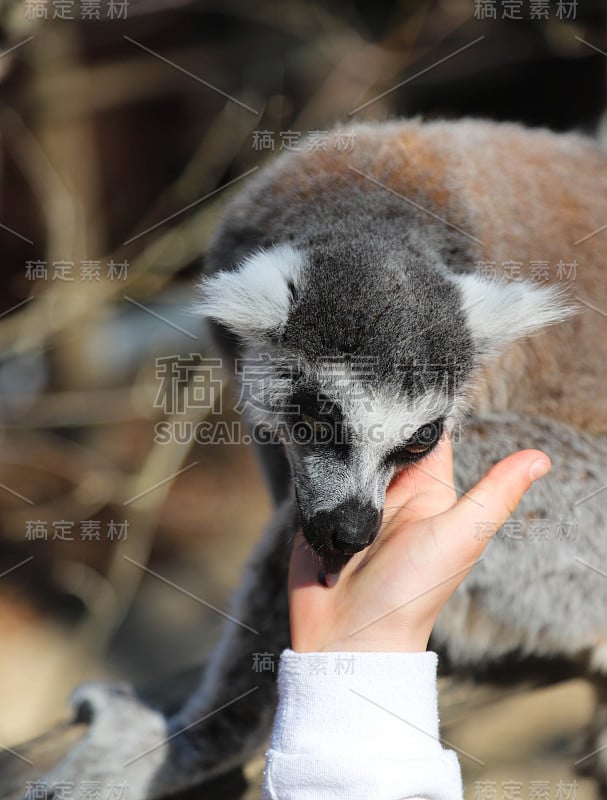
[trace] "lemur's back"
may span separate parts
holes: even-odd
[[[590,235],[607,224],[607,154],[589,140],[573,135],[559,135],[512,125],[466,120],[457,122],[363,124],[349,129],[351,149],[310,151],[304,144],[299,152],[285,154],[256,178],[228,207],[209,253],[209,269],[231,268],[255,248],[286,241],[303,246],[327,246],[361,238],[389,239],[404,247],[431,248],[451,270],[467,271],[479,268],[500,276],[504,270],[509,277],[560,284],[582,304],[579,315],[521,344],[513,345],[492,369],[487,387],[478,394],[480,408],[546,415],[595,432],[607,432],[607,277],[601,260],[607,249],[607,230]]]

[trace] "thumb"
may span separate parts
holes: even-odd
[[[461,497],[448,514],[450,526],[470,532],[468,539],[470,546],[465,548],[471,558],[477,558],[482,553],[488,542],[514,511],[525,493],[535,481],[547,474],[551,468],[550,458],[540,450],[524,450],[513,454],[497,463],[489,471],[471,490]],[[473,535],[482,528],[483,536]],[[458,544],[461,549],[461,539]]]

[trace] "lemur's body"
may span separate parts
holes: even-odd
[[[255,249],[283,242],[305,246],[320,245],[329,250],[350,249],[352,237],[371,239],[381,249],[402,241],[404,255],[413,245],[422,255],[433,251],[455,272],[470,272],[494,263],[498,277],[504,268],[513,275],[520,261],[520,278],[566,286],[570,262],[578,262],[569,289],[592,304],[603,302],[607,292],[607,270],[604,266],[607,232],[578,242],[607,223],[607,155],[588,140],[574,136],[556,136],[545,131],[529,131],[518,126],[466,121],[457,123],[395,123],[355,127],[353,151],[303,151],[280,158],[231,203],[207,257],[210,271],[236,266]],[[583,314],[509,349],[504,359],[492,364],[490,381],[483,383],[477,405],[478,409],[544,415],[594,433],[607,433],[607,402],[602,391],[607,370],[607,316],[585,309]],[[533,264],[544,261],[548,274],[533,277]],[[346,300],[356,300],[350,287],[343,288]]]
[[[273,424],[285,417],[285,393],[308,413],[312,389],[333,404],[329,424],[349,431],[345,448],[287,446],[301,519],[308,540],[323,553],[356,551],[372,539],[380,522],[384,490],[394,470],[419,457],[414,431],[433,423],[451,430],[470,407],[477,413],[455,446],[457,487],[470,486],[498,458],[521,447],[542,447],[553,457],[553,472],[524,498],[515,519],[551,519],[547,535],[531,536],[528,528],[496,541],[442,613],[433,639],[454,665],[481,666],[508,653],[570,657],[583,661],[588,674],[607,670],[607,580],[582,562],[602,568],[607,545],[607,504],[599,492],[607,476],[607,275],[602,262],[607,232],[589,236],[607,223],[607,155],[587,139],[467,120],[457,123],[402,122],[356,126],[353,150],[303,151],[282,156],[228,205],[207,257],[208,271],[235,270],[207,281],[203,311],[217,321],[218,341],[225,357],[270,355],[271,367],[257,388],[264,401],[254,420]],[[123,772],[119,766],[160,737],[165,723],[129,698],[109,701],[101,689],[83,690],[100,714],[97,732],[56,769],[52,778],[129,779],[133,800],[183,787],[238,761],[262,742],[272,717],[273,676],[251,671],[252,652],[278,652],[289,643],[285,577],[289,543],[297,523],[282,444],[260,447],[278,511],[236,600],[235,616],[260,633],[256,636],[238,626],[230,627],[200,688],[167,729],[190,728]],[[521,279],[507,288],[472,274],[481,262],[498,273],[521,269]],[[134,721],[116,760],[116,742],[106,735],[121,712]],[[419,385],[411,376],[420,365],[437,368],[442,382]],[[197,726],[192,723],[256,686],[260,687]],[[356,357],[371,358],[374,375],[364,382]],[[601,781],[607,782],[607,752],[594,759]],[[567,318],[564,295],[577,298],[581,312]],[[364,433],[381,418],[382,439],[371,442]],[[545,324],[564,320],[526,341],[513,341]],[[297,356],[297,372],[285,374],[285,364]],[[541,280],[534,283],[539,263],[545,262]],[[597,729],[597,748],[607,735]]]

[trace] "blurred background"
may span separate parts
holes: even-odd
[[[313,130],[319,147],[333,146],[331,128],[356,120],[420,114],[427,118],[471,115],[604,136],[607,62],[607,13],[602,0],[326,0],[20,0],[0,3],[0,415],[0,747],[16,745],[47,730],[63,717],[70,690],[90,677],[119,678],[145,686],[203,663],[218,637],[223,619],[210,606],[225,609],[243,562],[269,516],[270,505],[249,449],[240,444],[198,444],[188,432],[210,413],[230,424],[240,418],[235,395],[217,390],[217,378],[200,360],[212,356],[191,307],[206,245],[223,205],[255,169],[282,150],[302,148],[303,133]],[[464,760],[467,797],[482,799],[568,800],[594,796],[593,784],[574,775],[572,764],[592,707],[589,687],[571,680],[550,688],[492,696],[491,691],[449,684],[442,715],[446,737],[485,761]],[[163,421],[183,435],[163,437]]]

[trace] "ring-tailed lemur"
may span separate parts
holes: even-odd
[[[253,425],[273,431],[273,439],[258,447],[278,511],[251,562],[234,603],[234,615],[258,633],[230,623],[200,686],[179,713],[167,720],[129,693],[98,685],[79,688],[73,704],[93,711],[90,733],[44,780],[128,782],[130,800],[167,795],[240,762],[262,744],[271,724],[275,691],[272,673],[251,670],[252,652],[277,653],[289,644],[286,584],[289,546],[298,523],[330,568],[371,541],[379,529],[386,485],[396,470],[429,455],[443,429],[449,431],[473,409],[455,449],[456,486],[470,487],[496,460],[517,448],[540,447],[552,456],[553,472],[526,495],[515,515],[516,535],[499,536],[441,614],[432,640],[455,668],[482,666],[507,654],[572,657],[600,686],[607,667],[607,580],[601,573],[607,548],[605,482],[607,474],[607,289],[606,285],[607,153],[586,138],[473,120],[425,123],[415,120],[351,126],[352,149],[302,150],[281,155],[229,203],[209,249],[200,312],[210,319],[225,360],[243,358],[261,366],[248,386]],[[607,787],[607,731],[600,727],[606,708],[599,704],[591,748],[600,751],[587,762]],[[294,431],[297,425],[320,439],[304,440]],[[559,321],[530,339],[525,336]],[[574,299],[580,312],[569,314]]]

